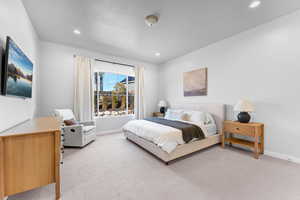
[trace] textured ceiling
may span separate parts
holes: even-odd
[[[262,24],[282,15],[287,14],[300,8],[300,0],[262,0],[261,7],[254,9],[247,8],[251,0],[131,0],[23,0],[24,5],[39,35],[42,40],[50,41],[84,48],[118,56],[142,60],[154,63],[161,63],[182,55],[243,31],[255,26]],[[153,13],[160,13],[160,19],[159,23],[150,28],[144,23],[144,17]],[[82,34],[78,36],[73,34],[73,29],[79,29]],[[161,57],[155,57],[155,52],[161,52]]]

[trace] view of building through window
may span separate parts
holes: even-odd
[[[95,109],[95,116],[105,117],[108,116],[115,116],[133,114],[134,112],[134,101],[135,81],[135,77],[121,74],[105,72],[95,72],[94,77],[95,75],[95,89],[94,93]]]

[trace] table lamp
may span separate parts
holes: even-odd
[[[167,105],[166,101],[162,100],[160,100],[158,104],[158,105],[160,108],[160,113],[164,113],[163,114],[165,113],[165,109]]]
[[[239,122],[244,123],[248,123],[250,121],[251,117],[248,112],[252,112],[254,111],[254,107],[252,103],[250,101],[243,99],[242,100],[238,100],[240,101],[235,105],[234,109],[235,111],[239,111],[239,113],[237,117]]]

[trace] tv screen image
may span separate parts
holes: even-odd
[[[31,98],[32,96],[32,91],[33,69],[33,64],[17,45],[8,37],[7,39],[6,60],[5,66],[6,68],[6,79],[4,87],[4,92],[6,95],[13,96],[17,96],[27,98]]]

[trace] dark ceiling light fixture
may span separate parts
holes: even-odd
[[[159,19],[159,16],[156,14],[152,14],[145,17],[145,23],[150,27],[151,27],[155,24],[158,23]]]

